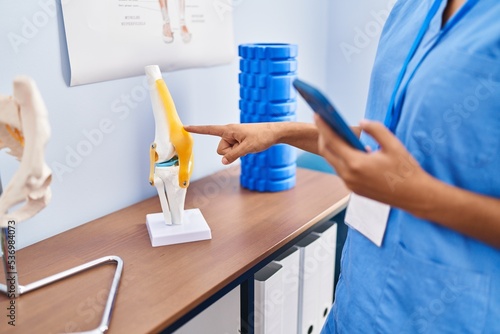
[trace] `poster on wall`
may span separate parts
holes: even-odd
[[[140,75],[144,74],[144,65],[158,64],[161,70],[165,72],[196,67],[205,67],[229,63],[235,55],[232,14],[229,0],[76,0],[62,1],[62,9],[71,73],[70,86],[86,84]]]

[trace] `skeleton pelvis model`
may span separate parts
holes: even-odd
[[[51,197],[49,185],[51,180],[51,171],[45,162],[44,155],[44,149],[50,135],[50,128],[48,120],[47,110],[36,85],[30,77],[20,76],[15,79],[13,85],[13,96],[0,96],[0,150],[6,148],[11,151],[7,152],[12,155],[20,161],[20,166],[10,182],[0,196],[0,227],[6,227],[10,221],[18,223],[32,217],[47,205]],[[11,207],[23,203],[16,211],[8,212]]]
[[[192,172],[193,162],[193,140],[190,134],[185,131],[177,113],[172,97],[161,75],[161,71],[157,65],[145,66],[150,93],[155,122],[155,139],[150,149],[150,174],[149,178],[150,184],[155,186],[158,192],[165,221],[167,225],[183,223],[184,204],[187,190]]]
[[[117,256],[107,256],[64,271],[25,285],[20,284],[16,261],[16,253],[12,251],[10,227],[33,216],[47,205],[51,197],[49,185],[51,180],[51,171],[45,162],[44,155],[44,149],[50,135],[50,130],[47,111],[40,94],[33,80],[28,77],[21,76],[14,79],[13,90],[13,96],[0,96],[0,150],[5,148],[10,149],[9,153],[20,160],[20,166],[10,182],[0,195],[0,242],[3,252],[2,260],[7,284],[0,283],[0,293],[7,294],[10,298],[42,288],[48,285],[105,263],[116,263],[117,267],[113,279],[100,324],[97,328],[85,333],[103,333],[108,330],[111,314],[123,268],[123,260]],[[9,212],[14,206],[23,203],[18,209]]]

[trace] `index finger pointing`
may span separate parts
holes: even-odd
[[[187,131],[191,133],[192,133],[217,136],[221,137],[224,133],[224,126],[218,125],[201,125],[197,126],[193,125],[187,125],[183,128]]]

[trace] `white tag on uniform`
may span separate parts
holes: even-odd
[[[355,229],[374,243],[379,247],[383,244],[382,243],[386,228],[390,210],[390,206],[365,197],[360,196],[354,193],[351,193],[349,202],[346,213],[345,220],[346,224]]]

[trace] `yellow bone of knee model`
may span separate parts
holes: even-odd
[[[189,185],[190,178],[192,173],[193,155],[192,153],[193,141],[191,134],[184,130],[183,124],[181,122],[176,110],[175,104],[165,83],[161,78],[156,81],[156,85],[161,101],[162,101],[168,122],[170,135],[170,140],[177,153],[179,161],[179,186],[186,189]]]

